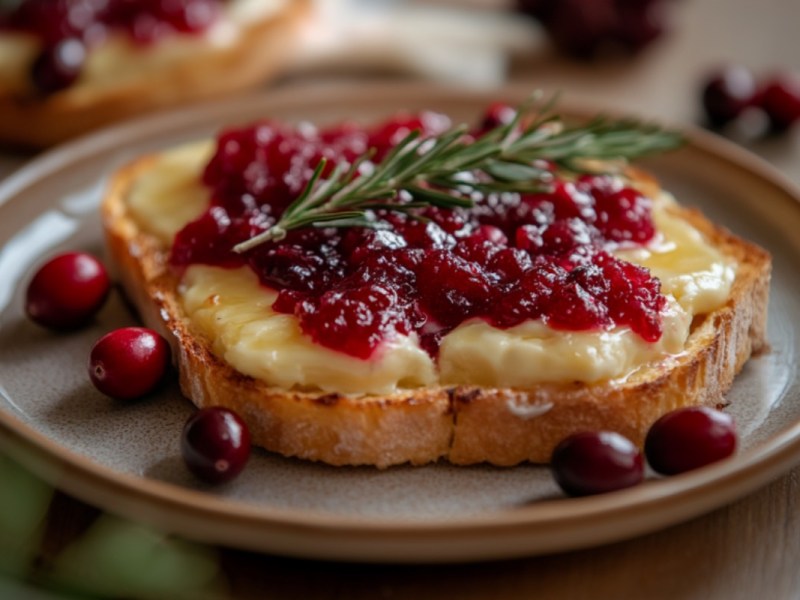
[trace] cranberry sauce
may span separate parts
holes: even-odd
[[[148,44],[173,33],[198,33],[209,27],[219,15],[221,0],[22,0],[11,13],[0,14],[0,28],[31,33],[39,38],[44,45],[42,56],[46,58],[53,54],[60,54],[65,43],[88,47],[96,44],[106,38],[110,31],[124,31],[138,44]],[[46,60],[48,74],[47,81],[58,80],[61,84],[55,89],[51,86],[40,86],[34,72],[34,81],[43,93],[50,93],[69,86],[76,77],[64,77],[60,72],[59,60]],[[38,70],[42,69],[41,64],[37,64]]]
[[[307,125],[295,128],[268,122],[221,133],[215,155],[204,171],[203,179],[213,192],[210,208],[176,236],[170,260],[177,268],[196,263],[229,267],[248,265],[264,285],[279,291],[274,310],[296,315],[304,332],[319,344],[361,358],[369,358],[382,342],[396,333],[418,333],[423,347],[435,356],[442,336],[468,319],[480,318],[502,329],[536,318],[559,330],[586,331],[628,326],[646,341],[657,341],[661,335],[660,314],[666,300],[660,293],[660,283],[644,269],[613,257],[607,250],[619,244],[646,244],[654,235],[650,200],[610,176],[583,176],[574,181],[558,179],[554,167],[551,189],[547,193],[490,195],[479,199],[473,208],[452,210],[428,208],[421,211],[422,219],[385,211],[376,213],[380,228],[309,228],[292,231],[280,242],[267,242],[239,256],[230,248],[269,227],[303,188],[321,157],[350,161],[370,147],[377,148],[376,160],[415,127],[428,136],[441,132],[449,123],[440,115],[425,113],[418,117],[398,117],[370,130],[347,124],[319,131]]]

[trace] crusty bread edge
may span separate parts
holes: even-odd
[[[548,462],[554,446],[567,435],[582,430],[615,430],[641,445],[648,427],[665,412],[688,405],[724,405],[724,395],[748,358],[766,347],[766,313],[771,266],[769,253],[708,221],[698,210],[675,208],[714,245],[738,263],[737,274],[727,304],[695,323],[684,353],[632,374],[626,380],[596,384],[574,382],[561,386],[543,385],[531,390],[491,389],[472,386],[446,386],[405,391],[382,397],[361,397],[280,390],[238,372],[211,352],[211,344],[194,330],[184,314],[176,293],[178,282],[158,241],[139,230],[126,209],[125,197],[136,177],[153,163],[148,156],[116,172],[101,209],[110,261],[126,294],[147,325],[160,331],[171,343],[183,393],[198,406],[225,406],[239,413],[248,424],[255,444],[281,454],[338,465],[372,465],[383,467],[403,463],[421,464],[442,459],[458,464],[490,463],[507,467],[524,461]]]
[[[291,38],[311,8],[308,0],[292,0],[278,13],[251,24],[242,30],[241,38],[235,44],[204,53],[201,60],[179,61],[159,71],[149,72],[143,77],[113,87],[85,90],[79,87],[69,88],[45,98],[24,98],[0,93],[0,143],[27,148],[41,148],[53,145],[94,129],[131,117],[178,105],[208,100],[251,88],[280,73],[291,59],[289,52]]]

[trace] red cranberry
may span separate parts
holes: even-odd
[[[632,52],[639,51],[662,34],[666,28],[664,9],[667,3],[660,0],[517,0],[518,7],[540,21],[558,48],[565,53],[579,58],[591,58],[608,46],[617,46]]]
[[[556,481],[565,493],[574,496],[581,496],[605,493],[633,486],[641,482],[644,474],[643,462],[640,450],[629,440],[616,432],[602,431],[578,433],[568,437],[557,446],[552,455],[551,466]]]
[[[155,389],[162,380],[170,362],[170,349],[166,340],[154,331],[140,327],[129,327],[111,331],[96,342],[90,353],[88,368],[91,381],[99,391],[113,398],[125,400],[141,397]]]
[[[677,410],[665,415],[655,422],[649,431],[645,443],[645,453],[650,466],[659,473],[670,475],[681,473],[707,465],[725,458],[733,454],[737,444],[737,437],[733,418],[726,413],[706,407],[690,407]]]
[[[250,432],[243,420],[233,411],[220,407],[207,407],[198,411],[187,421],[182,432],[181,445],[182,456],[189,470],[198,477],[211,483],[222,483],[231,480],[241,472],[249,459],[251,449]]]
[[[767,84],[760,96],[760,105],[767,114],[774,129],[780,131],[787,129],[800,119],[800,76],[789,74],[777,77]]]
[[[728,66],[710,76],[703,88],[702,95],[702,104],[707,118],[711,125],[718,127],[722,126],[736,118],[752,103],[755,97],[757,88],[755,79],[749,70],[740,66]]]
[[[26,310],[28,317],[40,325],[56,330],[66,330],[75,329],[88,323],[106,300],[110,287],[109,277],[103,265],[91,255],[79,252],[72,252],[57,256],[45,264],[37,271],[27,289],[26,300]]]
[[[31,80],[38,90],[45,94],[51,94],[71,86],[80,76],[86,57],[86,50],[82,42],[75,38],[68,38],[45,48],[34,62],[31,69]]]
[[[616,27],[614,32],[617,39],[623,46],[634,52],[642,49],[661,36],[666,27],[665,8],[665,2],[658,0],[617,0],[619,6]]]

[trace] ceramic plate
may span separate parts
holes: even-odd
[[[246,471],[235,481],[216,489],[198,483],[185,471],[179,455],[180,430],[193,408],[174,388],[138,403],[117,403],[102,397],[88,382],[85,370],[87,353],[100,334],[135,321],[119,296],[114,295],[91,328],[60,336],[35,327],[23,316],[22,301],[27,281],[44,256],[68,249],[104,252],[96,209],[112,170],[140,154],[212,134],[222,125],[263,117],[330,122],[346,118],[370,122],[399,110],[436,109],[468,122],[493,99],[521,100],[527,89],[487,93],[406,85],[386,87],[292,89],[155,117],[108,130],[43,155],[0,185],[0,439],[5,449],[47,480],[79,498],[110,511],[198,540],[294,556],[347,560],[414,562],[456,561],[503,558],[579,548],[634,536],[701,514],[752,491],[788,469],[800,459],[800,409],[797,372],[800,284],[795,269],[800,260],[800,205],[795,191],[762,162],[702,132],[690,132],[688,147],[645,163],[682,202],[699,206],[713,218],[771,250],[775,258],[769,329],[771,352],[749,362],[728,397],[741,430],[742,446],[735,458],[689,474],[666,479],[653,478],[633,489],[596,497],[568,500],[559,493],[546,468],[530,465],[511,468],[434,466],[393,468],[381,471],[368,468],[331,468],[256,451]]]

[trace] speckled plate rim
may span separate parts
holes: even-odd
[[[0,444],[7,453],[53,485],[100,508],[195,540],[240,548],[301,557],[374,562],[450,562],[508,558],[581,548],[629,538],[689,519],[734,500],[766,484],[800,462],[800,422],[790,423],[782,432],[726,461],[680,476],[649,481],[636,488],[589,498],[550,500],[484,514],[433,521],[355,517],[310,510],[293,510],[251,505],[112,470],[65,448],[0,408]],[[67,166],[125,143],[131,145],[166,131],[179,132],[219,117],[233,118],[256,107],[273,110],[308,105],[310,115],[318,102],[340,106],[397,103],[398,98],[479,107],[496,98],[524,98],[529,88],[513,87],[484,91],[406,83],[398,84],[290,88],[139,119],[95,133],[41,155],[0,184],[0,208],[34,182],[55,175]],[[772,191],[770,202],[784,203],[783,209],[800,213],[800,192],[775,169],[745,151],[709,133],[684,127],[689,145],[680,152],[691,152],[722,169],[734,169]],[[565,105],[565,112],[577,115],[594,114],[585,107]]]

